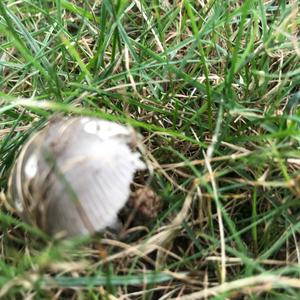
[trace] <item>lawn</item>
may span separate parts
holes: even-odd
[[[0,8],[0,298],[9,299],[219,299],[300,299],[300,151],[300,112],[297,108],[300,100],[300,17],[298,0],[227,0],[132,1],[120,0],[55,0],[1,0]],[[163,205],[155,218],[142,226],[131,227],[122,237],[108,233],[70,239],[51,237],[21,220],[10,205],[6,192],[10,171],[22,146],[30,136],[56,114],[70,116],[93,116],[133,126],[144,138],[145,155],[154,169],[150,186]]]

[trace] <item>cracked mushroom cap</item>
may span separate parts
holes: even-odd
[[[128,200],[130,193],[130,186],[133,181],[135,173],[146,168],[145,164],[140,157],[140,153],[135,151],[131,145],[136,144],[137,136],[132,128],[108,121],[95,118],[79,117],[72,117],[51,122],[28,140],[21,151],[12,171],[9,182],[9,192],[11,200],[18,214],[26,221],[39,227],[51,235],[62,232],[68,237],[89,234],[103,230],[108,227],[114,228],[119,226],[118,213]]]

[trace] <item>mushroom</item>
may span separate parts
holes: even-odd
[[[121,225],[117,215],[127,202],[131,192],[130,186],[137,171],[146,169],[146,165],[142,160],[139,153],[134,147],[139,137],[131,127],[92,117],[70,117],[51,122],[45,127],[30,138],[21,151],[12,170],[9,181],[9,193],[11,201],[17,212],[25,221],[39,227],[50,235],[54,235],[62,232],[68,237],[90,234],[101,231],[108,227],[116,229]]]

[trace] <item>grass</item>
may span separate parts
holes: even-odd
[[[300,223],[299,142],[300,58],[299,29],[300,22],[298,1],[253,0],[237,1],[156,1],[125,0],[81,1],[65,0],[13,1],[5,0],[0,2],[0,176],[1,201],[0,220],[0,297],[7,299],[284,299],[300,299],[300,260],[299,241]],[[90,115],[130,124],[143,134],[149,159],[155,170],[152,187],[163,202],[163,208],[147,230],[119,240],[106,235],[69,240],[53,239],[23,222],[7,208],[5,193],[10,170],[20,149],[30,134],[40,128],[55,112],[70,115]]]

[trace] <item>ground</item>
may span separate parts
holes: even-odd
[[[201,0],[157,1],[124,0],[80,1],[71,0],[17,1],[5,0],[0,2],[0,206],[0,297],[7,299],[267,299],[300,299],[299,208],[300,185],[299,118],[300,82],[299,1],[246,0],[242,1]],[[56,115],[74,115],[93,116],[131,125],[143,136],[147,159],[153,167],[152,189],[162,204],[155,217],[145,225],[132,227],[120,236],[105,234],[68,240],[50,237],[21,220],[10,205],[6,192],[10,171],[22,146],[28,137]]]

